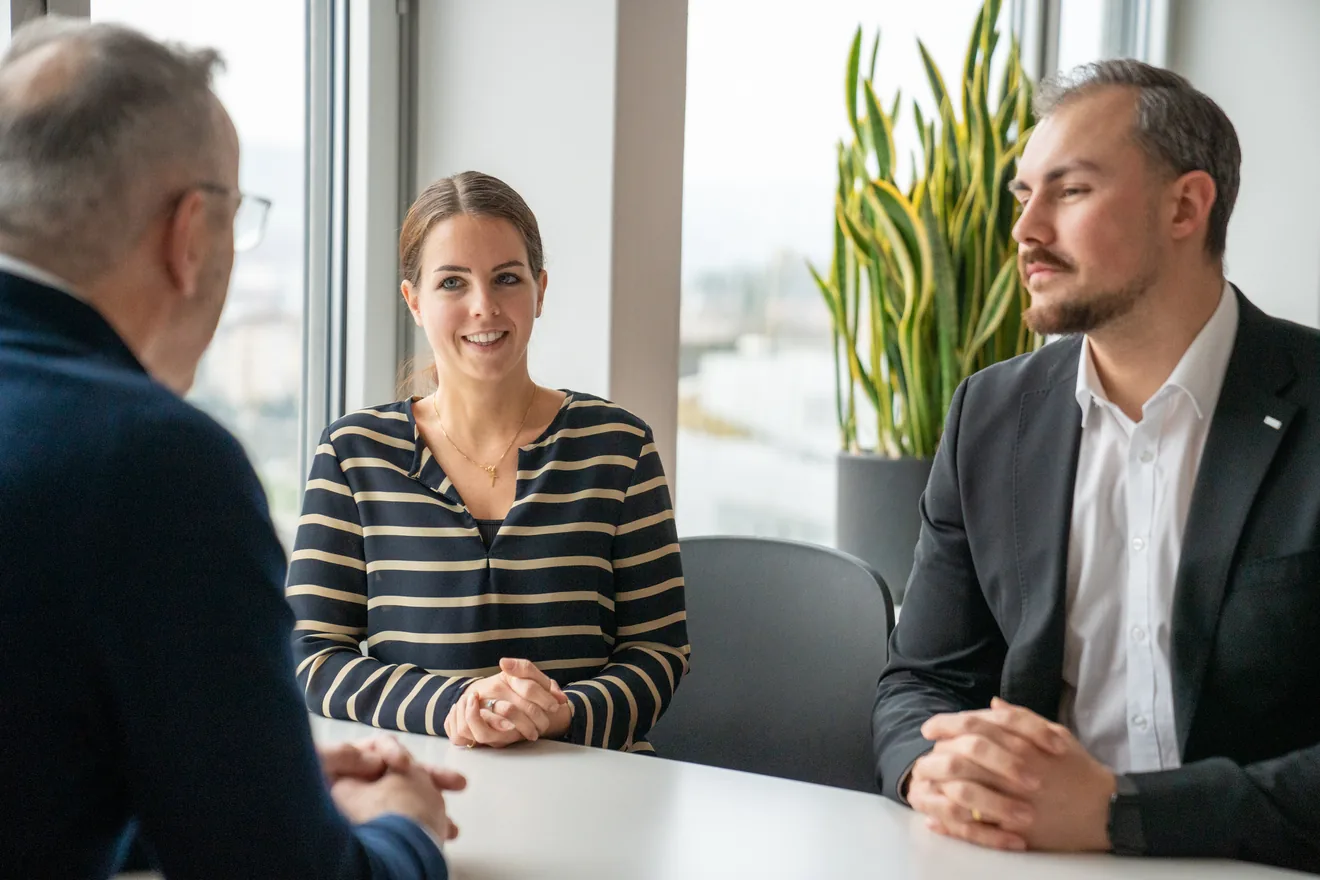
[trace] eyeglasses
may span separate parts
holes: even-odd
[[[270,199],[244,193],[239,190],[213,183],[202,182],[194,185],[198,190],[231,197],[237,196],[239,202],[234,221],[234,252],[243,252],[253,249],[260,243],[264,236],[267,220],[272,203]]]

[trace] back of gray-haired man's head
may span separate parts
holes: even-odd
[[[223,62],[213,49],[192,51],[158,42],[124,26],[50,17],[37,20],[17,30],[0,65],[0,238],[23,257],[40,259],[72,281],[82,281],[114,265],[140,238],[156,211],[164,210],[169,188],[190,175],[205,175],[215,167],[223,140],[219,105],[212,91],[212,76]]]
[[[1206,172],[1215,182],[1216,195],[1208,223],[1206,249],[1213,257],[1222,257],[1226,247],[1227,229],[1240,185],[1241,147],[1234,127],[1220,106],[1177,73],[1130,59],[1117,59],[1086,64],[1043,82],[1034,105],[1038,117],[1045,119],[1061,106],[1105,86],[1131,87],[1138,94],[1133,136],[1145,152],[1160,167],[1178,176],[1196,170]]]

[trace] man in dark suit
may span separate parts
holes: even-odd
[[[289,649],[293,619],[282,593],[286,562],[269,520],[263,491],[237,440],[182,398],[219,320],[233,260],[238,168],[236,131],[210,88],[216,53],[166,47],[123,27],[47,20],[20,29],[0,67],[0,642],[8,661],[0,685],[0,792],[8,806],[0,826],[0,873],[7,877],[98,878],[115,873],[136,830],[147,840],[156,865],[172,878],[443,878],[447,873],[439,845],[451,832],[441,791],[461,787],[461,776],[420,766],[388,743],[315,752]]]
[[[921,811],[934,831],[994,847],[1240,858],[1320,872],[1320,414],[1320,333],[1264,315],[1222,277],[1226,232],[1239,181],[1240,150],[1233,126],[1219,107],[1177,75],[1129,60],[1089,65],[1041,92],[1040,116],[1011,187],[1024,208],[1014,232],[1032,305],[1026,318],[1038,333],[1073,335],[969,378],[957,391],[921,507],[922,529],[906,600],[880,684],[872,723],[882,792]]]

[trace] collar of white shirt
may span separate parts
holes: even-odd
[[[11,274],[63,292],[77,299],[82,299],[74,290],[72,284],[56,275],[20,259],[0,252],[0,272]]]
[[[1219,305],[1188,348],[1167,380],[1150,400],[1154,401],[1169,393],[1168,389],[1182,390],[1191,401],[1198,420],[1213,415],[1235,341],[1239,317],[1239,308],[1233,287],[1225,280]],[[1083,337],[1075,396],[1081,411],[1081,425],[1085,428],[1093,404],[1109,405],[1109,400],[1096,372],[1091,355],[1089,337]]]

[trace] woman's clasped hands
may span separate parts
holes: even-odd
[[[572,709],[567,696],[558,685],[527,659],[503,658],[500,663],[500,673],[472,682],[454,704],[444,722],[445,733],[454,745],[468,748],[478,745],[500,748],[522,741],[535,741],[542,737],[559,738],[567,732],[572,718]]]

